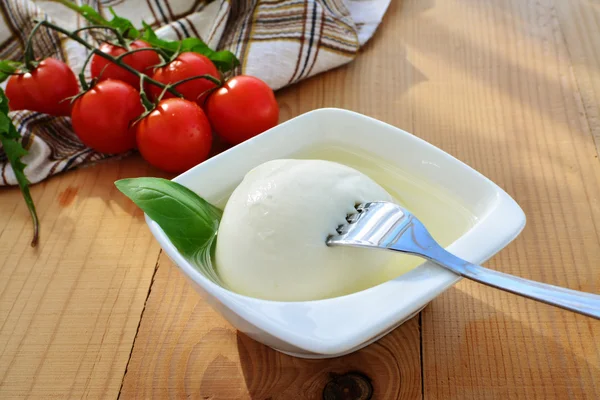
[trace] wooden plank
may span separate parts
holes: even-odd
[[[282,91],[279,95],[283,120],[317,107],[334,106],[356,110],[411,131],[462,159],[502,185],[523,207],[530,221],[521,237],[487,265],[493,268],[581,290],[600,292],[599,264],[600,180],[593,135],[597,135],[596,96],[598,61],[593,33],[598,31],[596,3],[580,1],[568,6],[556,1],[495,1],[439,0],[435,2],[410,0],[393,2],[378,33],[354,63]],[[599,323],[464,281],[437,299],[422,313],[422,331],[414,318],[379,342],[353,355],[328,361],[305,361],[281,355],[235,332],[195,294],[177,270],[162,257],[124,380],[122,397],[177,397],[306,399],[319,398],[348,372],[357,371],[373,381],[376,399],[424,398],[600,398]],[[30,220],[17,190],[3,190],[0,202],[0,317],[0,397],[114,398],[118,393],[159,250],[134,206],[116,193],[111,183],[120,177],[154,174],[137,157],[59,176],[32,189],[43,223],[41,247],[29,249]],[[421,334],[423,362],[419,359]]]
[[[355,373],[359,382],[371,382],[376,398],[387,399],[413,399],[421,396],[418,317],[412,319],[375,344],[348,356],[327,360],[303,360],[284,355],[256,342],[235,330],[197,294],[179,270],[163,253],[147,304],[122,389],[122,398],[185,398],[236,399],[279,399],[294,400],[322,398],[324,390],[329,391],[346,377],[352,379]]]
[[[195,398],[308,399],[322,398],[326,385],[329,391],[347,373],[356,371],[372,380],[376,399],[413,399],[421,396],[420,338],[418,317],[411,320],[379,342],[355,354],[333,360],[301,360],[280,354],[238,333],[205,303],[193,290],[180,273],[165,257],[162,256],[136,341],[121,393],[124,398],[178,398],[188,396]],[[403,106],[402,99],[410,88],[422,78],[402,56],[404,49],[399,39],[410,26],[401,21],[401,3],[393,2],[376,36],[356,61],[348,66],[301,83],[277,93],[284,120],[318,107],[336,106],[355,110],[375,116],[408,129],[411,123],[411,109]]]
[[[414,0],[405,2],[403,12],[410,16],[411,33],[402,38],[407,47],[407,57],[427,79],[411,96],[414,118],[413,132],[449,151],[500,184],[518,201],[528,215],[528,225],[518,240],[487,264],[492,268],[534,279],[587,291],[600,293],[600,281],[597,269],[600,259],[598,228],[600,224],[600,172],[594,144],[577,82],[574,76],[570,56],[576,43],[565,44],[552,2],[526,1],[437,1],[434,5]],[[598,343],[600,324],[592,320],[468,282],[462,282],[435,301],[423,313],[424,396],[428,399],[468,398],[600,398],[600,355]]]
[[[393,4],[379,33],[354,64],[284,91],[279,96],[285,119],[316,107],[335,106],[358,110],[410,131],[454,154],[496,181],[518,200],[530,219],[527,229],[516,242],[489,263],[489,267],[586,291],[600,292],[600,281],[594,269],[600,260],[598,233],[600,182],[589,114],[571,67],[571,47],[565,46],[552,2],[439,1],[434,3],[413,0]],[[597,322],[464,281],[434,301],[422,314],[423,358],[423,396],[429,398],[599,398],[600,355],[595,338],[600,332]],[[313,384],[314,363],[338,369],[338,360],[309,362],[289,359],[246,339],[241,340],[193,294],[178,274],[169,275],[161,264],[156,280],[157,296],[151,295],[122,393],[127,396],[199,395],[220,398],[235,397],[318,398],[329,368],[320,369],[319,390],[306,392],[303,388]],[[407,324],[364,353],[402,334],[405,346],[419,347],[412,326]],[[412,372],[419,361],[396,354],[384,359],[387,366],[398,360]],[[416,377],[409,387],[402,379],[400,389],[410,387],[405,398],[420,397]],[[359,363],[361,372],[377,368],[370,359]],[[348,372],[355,366],[351,356],[340,359]],[[395,392],[378,392],[376,398],[397,399]],[[231,371],[227,386],[217,377]],[[397,378],[387,374],[382,379],[390,386]],[[261,365],[248,376],[248,364]],[[259,375],[261,379],[258,392],[254,389]]]
[[[554,10],[560,26],[560,32],[566,44],[572,66],[576,84],[580,94],[586,119],[594,139],[597,150],[600,150],[600,26],[600,3],[592,1],[567,1],[553,0]]]
[[[30,218],[18,189],[3,189],[0,200],[0,262],[0,380],[0,398],[84,398],[115,398],[118,393],[160,249],[145,225],[142,213],[114,188],[113,182],[119,178],[157,174],[137,156],[121,161],[114,161],[64,174],[32,187],[32,192],[41,220],[41,239],[38,248],[30,248],[31,233]]]

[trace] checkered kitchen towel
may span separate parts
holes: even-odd
[[[231,50],[241,61],[242,65],[237,72],[256,76],[267,82],[274,90],[348,62],[356,56],[359,49],[372,36],[391,0],[136,0],[82,0],[101,11],[105,17],[108,13],[108,7],[112,6],[117,14],[129,19],[137,26],[141,26],[142,20],[161,28],[156,32],[162,37],[173,40],[191,36],[200,37],[213,48]],[[31,182],[36,183],[50,176],[107,157],[85,147],[72,132],[68,118],[58,117],[27,111],[19,111],[10,113],[29,153],[24,159],[27,165],[26,174]],[[47,17],[72,30],[84,25],[84,21],[61,4],[40,0],[0,0],[0,59],[21,59],[28,33],[33,27],[32,19]],[[79,71],[87,55],[83,47],[50,31],[41,30],[35,38],[35,55],[59,57],[71,65],[75,72]],[[12,168],[0,150],[0,186],[16,184]]]

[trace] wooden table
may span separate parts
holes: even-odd
[[[600,322],[464,281],[434,300],[422,313],[370,347],[343,358],[311,362],[282,355],[240,334],[208,307],[161,252],[145,225],[140,211],[113,188],[114,179],[159,174],[136,156],[60,175],[31,188],[43,224],[40,247],[30,248],[30,220],[18,189],[4,189],[0,197],[0,398],[120,398],[281,399],[318,399],[349,382],[372,383],[375,399],[508,399],[600,399]],[[379,30],[355,62],[279,92],[283,120],[319,107],[332,106],[355,110],[403,128],[448,151],[494,180],[517,200],[528,216],[528,226],[518,239],[487,264],[491,268],[576,289],[600,293],[600,168],[597,151],[600,140],[600,3],[595,1],[531,0],[394,0]]]

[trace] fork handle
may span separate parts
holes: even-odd
[[[486,285],[528,298],[565,309],[600,320],[600,295],[563,288],[522,278],[482,267],[468,262],[459,258],[448,252],[440,246],[435,246],[439,248],[430,248],[427,255],[420,254],[431,261],[459,275]]]

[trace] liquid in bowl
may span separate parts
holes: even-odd
[[[304,150],[285,158],[304,159],[316,159],[336,162],[353,168],[365,174],[382,186],[393,197],[396,202],[413,212],[427,227],[435,239],[444,247],[448,246],[465,233],[477,222],[477,218],[460,201],[457,197],[443,188],[427,181],[414,174],[404,171],[396,166],[359,149],[336,145],[322,145]],[[398,277],[424,263],[423,259],[418,257],[396,253],[387,264],[371,275],[368,280],[364,280],[354,287],[349,288],[338,295],[345,295],[361,291]],[[233,188],[217,202],[218,206],[223,209]]]
[[[318,109],[294,118],[195,167],[174,179],[205,198],[209,202],[223,207],[227,198],[249,170],[269,160],[285,158],[321,158],[353,165],[347,153],[353,153],[363,160],[373,158],[376,162],[363,166],[354,164],[394,192],[408,185],[408,190],[404,190],[405,201],[412,205],[434,234],[452,253],[471,262],[481,264],[502,249],[516,237],[525,225],[525,215],[516,202],[495,183],[445,152],[409,133],[390,125],[351,111],[338,109]],[[155,222],[146,215],[146,220],[153,234],[164,250],[189,280],[195,290],[235,327],[252,338],[279,351],[305,358],[325,358],[341,356],[357,350],[373,342],[414,315],[432,300],[459,280],[455,274],[428,262],[386,282],[350,295],[316,301],[284,302],[270,301],[239,295],[218,285],[180,254]],[[390,162],[401,177],[399,184],[385,184],[389,177],[377,178],[378,173],[388,174],[389,170]],[[461,215],[457,223],[444,218],[440,228],[431,227],[439,222],[436,210],[446,216]],[[410,197],[421,201],[423,192],[435,207],[418,205]],[[365,169],[375,166],[377,171],[370,173]],[[344,154],[339,155],[333,148],[341,148]]]

